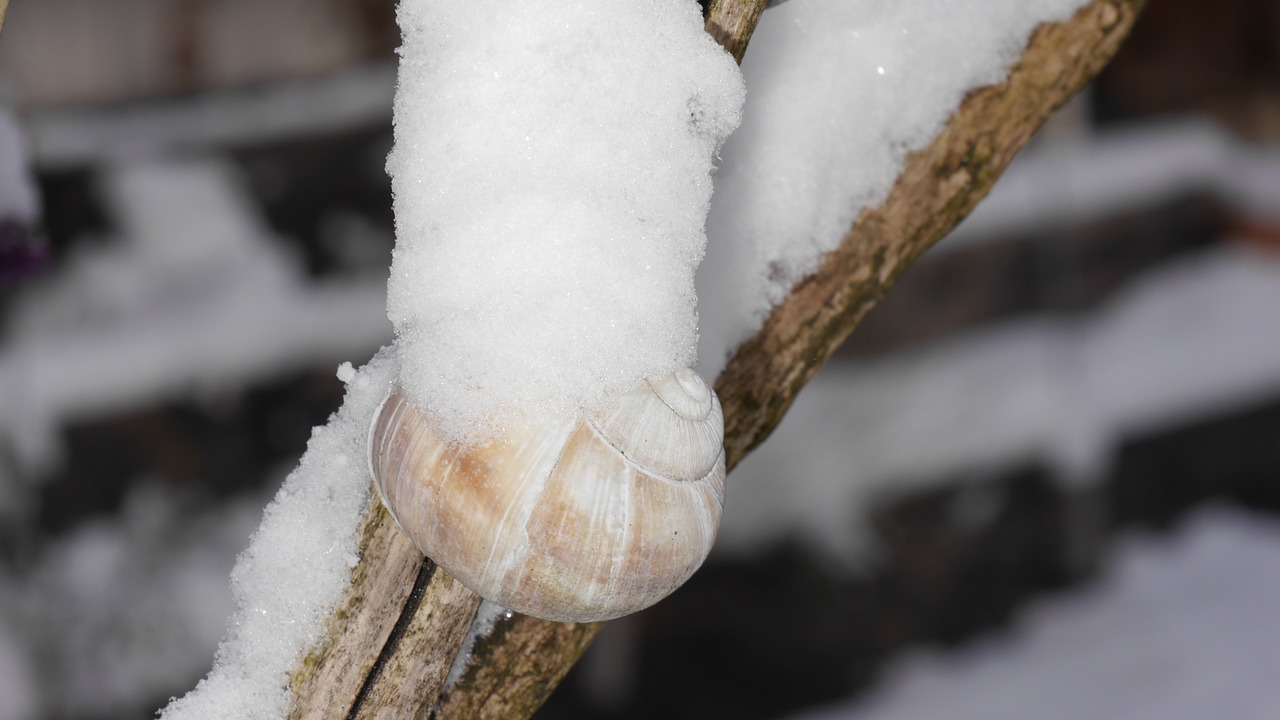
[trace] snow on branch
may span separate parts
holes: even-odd
[[[394,196],[396,243],[386,301],[401,360],[399,387],[440,434],[452,441],[474,443],[559,417],[571,418],[642,383],[693,365],[697,340],[694,275],[706,247],[705,225],[715,154],[739,121],[744,89],[738,66],[704,33],[698,7],[687,0],[633,0],[608,4],[529,0],[515,4],[490,0],[400,0],[397,16],[403,34],[395,106],[395,142],[387,163]]]
[[[861,213],[837,247],[827,253],[813,273],[799,280],[764,319],[762,328],[735,351],[716,384],[725,410],[727,454],[731,467],[770,433],[805,383],[900,274],[923,251],[952,228],[974,206],[1043,121],[1104,66],[1132,25],[1143,0],[1092,0],[1069,20],[1040,25],[1003,81],[968,91],[939,134],[924,148],[910,154],[885,200]],[[589,644],[599,624],[554,623],[523,616],[498,617],[494,630],[478,641],[455,681],[441,694],[445,679],[476,613],[478,599],[417,553],[378,502],[367,502],[354,536],[359,558],[350,572],[351,584],[311,632],[308,651],[286,673],[258,682],[266,692],[287,682],[287,696],[266,699],[272,709],[285,702],[289,718],[473,718],[530,717]],[[712,2],[707,28],[739,57],[764,3]],[[370,413],[367,390],[361,390],[357,409],[339,411],[349,429]],[[362,467],[347,474],[367,492],[368,474]],[[224,647],[220,662],[235,661],[242,649]],[[376,369],[364,382],[386,382],[387,369]],[[205,683],[248,680],[222,672]],[[242,606],[239,623],[255,619],[253,606]],[[277,712],[257,710],[236,717],[278,717]],[[289,649],[267,646],[275,659]],[[287,485],[279,504],[299,488]],[[245,635],[249,629],[242,624],[233,634]],[[168,717],[179,718],[180,701]]]
[[[1093,0],[1067,21],[1039,26],[1003,82],[970,91],[929,146],[910,155],[885,201],[859,215],[836,249],[826,254],[819,268],[794,286],[789,296],[772,310],[757,333],[737,349],[715,383],[725,411],[727,460],[731,468],[770,434],[800,390],[909,265],[962,220],[986,194],[1009,163],[1051,113],[1084,87],[1108,62],[1127,35],[1143,5],[1143,0]]]
[[[1140,0],[1094,0],[1065,22],[1040,26],[1004,82],[970,91],[943,130],[925,149],[911,154],[885,202],[863,212],[838,247],[773,310],[758,333],[737,350],[715,384],[726,411],[726,451],[732,468],[776,426],[802,387],[911,262],[958,223],[988,191],[1003,170],[1045,119],[1100,71],[1129,32],[1143,4]],[[539,707],[594,637],[598,625],[553,623],[517,615],[501,624],[494,641],[477,649],[463,677],[444,694],[435,718],[495,718],[528,717]]]

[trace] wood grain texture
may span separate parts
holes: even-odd
[[[339,608],[327,620],[324,639],[307,654],[291,674],[290,688],[294,698],[288,716],[289,720],[318,720],[346,716],[366,682],[404,607],[423,563],[422,555],[396,526],[394,521],[378,500],[376,490],[370,490],[371,503],[364,514],[359,532],[361,557],[353,571],[350,585]]]
[[[424,717],[438,697],[455,658],[475,617],[481,599],[428,560],[423,563],[424,571],[418,576],[429,575],[425,582],[416,583],[411,598],[377,664],[349,714],[353,720],[379,720],[383,718]]]
[[[540,707],[594,638],[603,623],[557,623],[513,613],[510,617],[501,619],[494,629],[474,648],[471,660],[459,681],[446,691],[432,719],[487,720],[530,717]]]
[[[736,352],[715,384],[725,410],[727,458],[732,468],[777,425],[801,389],[904,269],[972,209],[1049,114],[1083,87],[1108,62],[1136,19],[1144,0],[1094,0],[1069,21],[1040,27],[1005,83],[971,91],[940,134],[925,148],[910,155],[887,201],[861,214],[838,248],[771,313],[760,332]],[[518,615],[503,620],[477,647],[465,672],[438,700],[432,690],[442,667],[447,668],[457,652],[457,617],[474,612],[474,601],[459,595],[445,572],[436,569],[417,603],[407,602],[423,561],[377,503],[365,514],[361,559],[345,601],[329,623],[327,636],[293,673],[294,704],[290,718],[346,718],[365,687],[361,704],[396,694],[394,684],[367,676],[394,667],[395,677],[412,677],[415,689],[393,708],[382,705],[378,718],[528,718],[546,699],[597,633],[599,625],[555,623]],[[707,21],[708,30],[740,59],[764,2],[714,0]],[[393,631],[398,623],[422,628],[409,643]],[[411,618],[400,621],[400,612],[407,607]]]
[[[706,31],[740,63],[742,60],[751,36],[766,6],[767,0],[712,0],[708,8],[705,25]]]

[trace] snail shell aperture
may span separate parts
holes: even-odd
[[[700,566],[712,547],[722,512],[725,470],[722,412],[714,392],[691,369],[684,369],[612,399],[606,406],[581,418],[552,422],[494,440],[468,446],[448,443],[432,430],[422,412],[394,389],[375,415],[370,438],[370,464],[384,504],[421,551],[478,595],[514,610],[555,621],[590,621],[614,618],[646,608],[674,591]]]

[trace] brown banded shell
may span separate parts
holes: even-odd
[[[565,621],[605,620],[641,610],[674,591],[700,566],[712,547],[721,516],[725,471],[722,413],[713,391],[691,370],[685,369],[617,397],[603,409],[580,419],[556,422],[474,446],[445,444],[430,428],[423,414],[395,389],[375,415],[370,438],[370,462],[383,502],[420,550],[477,594],[511,609],[542,618]]]

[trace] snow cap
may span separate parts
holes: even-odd
[[[738,124],[745,90],[737,65],[705,32],[698,4],[687,0],[627,0],[607,3],[548,0],[502,3],[491,0],[403,0],[397,15],[404,36],[395,104],[395,145],[387,164],[393,183],[397,238],[388,295],[388,313],[396,329],[402,367],[398,381],[444,434],[456,440],[478,440],[510,426],[550,415],[577,414],[607,396],[694,363],[697,343],[694,274],[703,255],[713,160],[720,144]]]

